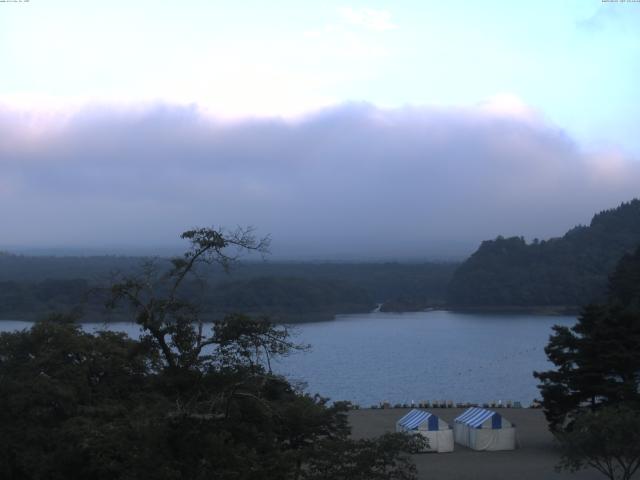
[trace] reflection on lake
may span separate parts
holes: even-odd
[[[305,380],[311,393],[317,392],[336,400],[346,399],[367,407],[386,399],[392,403],[430,400],[453,400],[457,402],[482,402],[516,400],[526,403],[539,396],[532,371],[550,368],[543,351],[554,324],[573,325],[575,317],[559,316],[454,313],[442,311],[398,314],[378,313],[338,316],[335,321],[303,324],[294,327],[297,342],[312,344],[311,352],[294,354],[277,362],[274,368],[294,380]],[[139,328],[134,323],[109,323],[108,329],[124,331],[133,336],[139,335]],[[0,330],[9,331],[30,327],[30,322],[2,321]],[[103,324],[82,324],[89,331],[105,328]]]

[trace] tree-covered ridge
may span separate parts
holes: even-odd
[[[212,320],[218,319],[229,313],[246,312],[258,315],[270,315],[274,321],[299,322],[318,320],[330,320],[337,313],[362,313],[371,311],[376,307],[372,297],[366,290],[345,282],[330,280],[293,278],[264,277],[252,279],[224,282],[204,287],[196,282],[187,282],[181,290],[191,300],[200,302],[201,310]],[[87,321],[104,321],[104,299],[97,287],[93,287],[85,280],[55,280],[49,279],[37,283],[0,282],[0,318],[33,320],[43,316],[49,311],[82,311]],[[111,312],[111,320],[121,316],[120,312]]]
[[[271,315],[274,321],[290,321],[329,320],[337,313],[361,313],[371,311],[377,303],[389,303],[390,307],[402,310],[443,303],[447,284],[457,265],[452,263],[360,263],[245,262],[235,265],[230,274],[218,271],[200,271],[200,278],[207,281],[205,288],[199,281],[188,281],[181,287],[188,298],[198,301],[204,311],[213,318],[232,312],[249,312],[260,315]],[[142,263],[152,261],[157,269],[166,270],[170,264],[168,259],[154,259],[137,257],[32,257],[6,254],[0,256],[0,319],[35,319],[52,310],[70,311],[81,304],[87,320],[103,321],[102,311],[103,303],[99,296],[87,295],[90,291],[108,284],[113,272],[128,273],[135,272]]]
[[[267,314],[278,320],[298,320],[302,318],[326,317],[331,318],[337,313],[357,313],[371,311],[375,306],[372,295],[364,289],[343,281],[284,277],[261,277],[241,281],[225,282],[212,289],[203,308],[219,313],[229,313],[241,311],[259,314]]]
[[[640,200],[634,199],[613,209],[602,211],[594,216],[589,226],[578,226],[570,230],[562,237],[528,243],[521,237],[504,238],[500,236],[494,240],[482,242],[478,250],[456,270],[448,287],[447,302],[454,306],[576,306],[603,299],[606,293],[608,275],[613,271],[619,259],[640,244]]]

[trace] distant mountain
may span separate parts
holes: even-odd
[[[605,299],[607,288],[607,279],[622,256],[635,250],[640,243],[640,200],[635,199],[614,209],[602,211],[594,216],[589,226],[578,226],[570,230],[562,237],[528,243],[521,237],[504,238],[500,236],[494,240],[482,242],[478,250],[457,269],[449,284],[447,292],[447,303],[454,307],[511,307],[576,306]]]

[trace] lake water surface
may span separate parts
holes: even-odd
[[[306,381],[308,392],[321,394],[335,400],[349,400],[366,407],[384,400],[396,403],[448,400],[463,402],[519,401],[526,405],[539,395],[531,372],[551,368],[543,351],[554,324],[570,326],[575,323],[575,317],[561,316],[456,313],[444,311],[411,313],[375,313],[338,316],[335,321],[302,324],[293,327],[297,342],[311,344],[311,351],[304,353],[297,353],[278,362],[273,368],[296,381]],[[108,329],[125,331],[132,336],[139,335],[139,327],[129,323],[110,323]],[[0,331],[10,331],[30,327],[30,322],[0,321]],[[83,324],[87,331],[105,328],[100,324]]]

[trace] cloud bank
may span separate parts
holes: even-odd
[[[586,153],[565,134],[511,97],[502,97],[467,109],[406,108],[387,110],[364,104],[346,104],[291,121],[267,118],[223,123],[200,113],[197,108],[157,105],[134,108],[89,107],[68,115],[52,114],[46,117],[7,109],[0,110],[0,245],[44,246],[173,246],[180,231],[198,225],[254,225],[259,232],[273,235],[274,257],[307,258],[433,258],[468,254],[482,240],[502,234],[544,238],[560,234],[576,224],[588,222],[594,212],[639,195],[640,164],[616,151]]]

